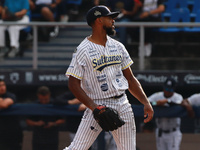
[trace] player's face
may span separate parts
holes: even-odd
[[[0,95],[2,95],[6,93],[6,86],[4,81],[1,81],[0,84]]]
[[[50,101],[50,94],[44,95],[38,94],[38,98],[41,104],[48,104]]]
[[[103,27],[107,34],[110,35],[115,35],[116,33],[114,23],[115,22],[113,18],[110,16],[105,16],[107,17],[102,17],[104,21]]]
[[[174,92],[170,91],[164,90],[164,95],[167,99],[168,98],[172,96]]]

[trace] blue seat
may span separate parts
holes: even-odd
[[[197,11],[200,10],[200,0],[194,0],[193,3],[192,12],[191,10],[190,16],[192,17],[196,17],[197,15]]]
[[[190,22],[190,12],[188,8],[180,8],[172,10],[171,15],[169,22]],[[158,29],[160,30],[158,31],[163,32],[176,32],[183,31],[183,29],[179,27],[169,27],[165,28],[163,27]]]
[[[81,5],[82,4],[82,0],[66,0],[67,5],[68,4],[72,4]]]
[[[186,8],[188,5],[187,0],[167,0],[169,1],[165,2],[165,12],[162,13],[162,18],[169,17],[171,16],[172,9],[173,10],[176,8]]]
[[[187,1],[188,5],[193,5],[194,4],[194,0],[189,0]]]
[[[188,32],[200,32],[200,27],[194,27],[190,28],[188,27],[183,29],[185,30],[183,31]],[[200,9],[199,9],[196,14],[195,22],[198,23],[200,23]]]
[[[32,29],[32,27],[30,26],[25,27],[27,28],[21,29],[26,33],[30,33]],[[31,14],[30,10],[28,11],[29,21],[31,21],[31,17],[30,14]]]

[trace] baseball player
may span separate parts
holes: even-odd
[[[190,117],[194,117],[195,115],[194,111],[192,107],[193,106],[200,106],[200,93],[196,93],[187,98],[182,101],[182,107],[183,105],[186,109],[188,113],[188,114]]]
[[[195,111],[193,110],[193,106],[200,106],[200,93],[196,93],[187,98],[182,101],[182,106],[183,106],[185,107],[187,111],[189,116],[192,118],[194,118],[195,131],[193,132],[198,133],[200,132],[200,119],[199,117],[195,117]]]
[[[151,105],[139,82],[134,76],[130,68],[133,62],[124,46],[119,42],[111,38],[109,35],[114,35],[115,31],[114,28],[114,19],[118,16],[119,12],[111,12],[106,6],[99,5],[90,9],[87,13],[86,18],[88,25],[92,27],[92,34],[84,39],[77,48],[77,50],[74,54],[70,65],[65,74],[70,77],[68,83],[69,88],[78,99],[87,106],[74,139],[72,143],[63,150],[86,150],[90,147],[102,130],[109,132],[111,132],[115,140],[118,150],[136,150],[136,130],[133,111],[125,93],[127,89],[144,105],[144,123],[149,122],[153,117],[153,110]]]
[[[182,134],[180,130],[181,120],[180,118],[176,117],[169,118],[163,117],[159,117],[161,118],[156,118],[156,126],[157,124],[156,131],[156,142],[157,150],[179,150],[182,138]],[[177,104],[181,104],[183,97],[179,94],[175,92],[174,93],[176,81],[172,78],[167,78],[165,82],[164,81],[164,86],[163,91],[159,92],[153,94],[149,97],[148,98],[152,105],[169,107],[171,105]]]
[[[200,106],[200,93],[196,93],[194,94],[189,97],[183,100],[185,101],[182,102],[186,102],[192,106]]]

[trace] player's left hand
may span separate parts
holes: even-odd
[[[101,127],[103,130],[109,132],[107,131],[112,131],[117,129],[126,123],[120,118],[120,117],[117,111],[116,110],[109,107],[103,106],[102,105],[98,106],[98,107],[94,109],[93,113],[94,117],[97,122]]]
[[[148,103],[144,105],[144,116],[145,120],[144,118],[144,123],[150,122],[153,118],[154,112],[154,111],[150,103]]]

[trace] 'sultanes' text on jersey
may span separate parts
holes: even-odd
[[[93,68],[99,71],[102,71],[105,67],[113,65],[120,64],[122,61],[122,56],[120,55],[114,55],[112,56],[102,56],[98,59],[96,58],[92,60],[93,66]]]

